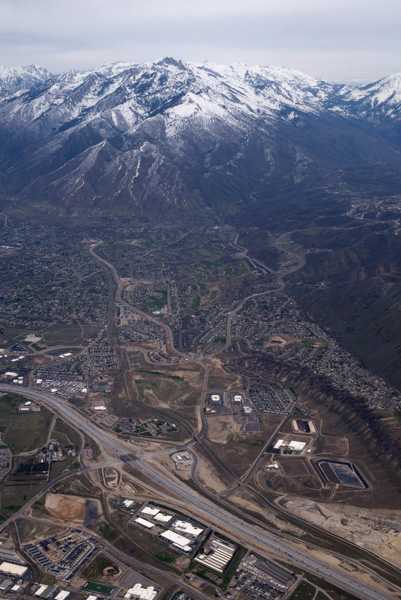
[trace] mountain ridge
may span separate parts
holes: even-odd
[[[358,88],[325,82],[291,69],[237,64],[229,66],[210,63],[185,63],[169,57],[151,63],[140,64],[120,62],[85,71],[69,71],[56,76],[35,66],[22,68],[7,79],[4,68],[1,81],[20,88],[0,98],[0,132],[3,142],[0,155],[0,198],[11,198],[30,203],[45,195],[50,203],[72,211],[109,203],[132,211],[151,212],[154,206],[167,209],[183,207],[187,210],[223,207],[230,212],[238,204],[252,202],[253,193],[269,193],[271,186],[291,182],[295,186],[322,171],[327,172],[373,164],[388,164],[399,169],[401,142],[398,95],[401,88],[401,75],[395,75]]]

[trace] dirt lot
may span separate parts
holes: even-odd
[[[302,458],[297,459],[293,459],[282,459],[278,460],[281,468],[285,475],[289,477],[301,477],[306,476],[310,474],[310,470],[307,465],[305,460],[301,459]]]
[[[91,504],[95,502],[97,509],[97,514],[101,514],[102,511],[100,502],[97,500],[89,500],[83,497],[49,493],[46,497],[45,504],[46,509],[57,518],[57,522],[65,521],[77,524],[84,524],[91,516],[89,512],[96,508]]]
[[[279,517],[265,505],[261,504],[257,496],[253,496],[252,491],[242,488],[235,490],[226,496],[229,501],[242,509],[254,514],[258,518],[262,520],[263,518],[270,524],[274,526],[279,530],[289,531],[295,535],[302,537],[302,530],[290,523],[288,523]]]
[[[107,468],[103,469],[103,478],[106,486],[110,488],[115,488],[118,486],[120,477],[119,478],[119,473],[116,469],[110,468]]]
[[[203,380],[203,372],[198,366],[191,363],[176,365],[167,365],[165,364],[155,365],[145,362],[142,355],[131,355],[130,362],[134,370],[135,383],[140,396],[145,396],[147,403],[151,406],[165,408],[174,407],[184,407],[191,410],[198,403],[199,393]]]
[[[226,490],[233,484],[233,480],[226,479],[223,473],[200,452],[196,452],[197,459],[196,472],[196,476],[200,483],[215,493],[220,493]]]
[[[328,504],[293,497],[286,499],[281,499],[280,504],[289,512],[339,536],[358,544],[379,555],[390,560],[398,566],[401,566],[401,511],[380,511],[358,508],[351,506]]]
[[[256,484],[262,492],[269,490],[279,493],[290,493],[302,495],[318,494],[319,499],[321,497],[322,484],[316,474],[314,469],[306,459],[300,458],[276,458],[274,461],[280,465],[280,469],[267,469],[265,465],[271,462],[270,457],[259,471],[255,479]]]
[[[53,360],[49,357],[44,355],[37,355],[32,358],[32,362],[37,365],[41,365],[48,364]]]
[[[207,427],[207,437],[213,442],[226,444],[232,436],[240,433],[241,425],[236,423],[233,417],[228,415],[214,416],[206,417]]]
[[[327,436],[320,436],[319,442],[321,445],[319,449],[322,454],[336,456],[347,456],[348,452],[348,440],[345,438],[339,438]]]
[[[223,368],[223,363],[218,357],[209,357],[203,362],[207,362],[209,369],[209,375],[208,388],[211,389],[239,390],[243,389],[243,382],[241,376],[227,373]]]

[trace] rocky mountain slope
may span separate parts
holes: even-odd
[[[57,76],[37,67],[0,70],[0,198],[3,203],[16,201],[34,205],[45,202],[67,213],[83,210],[147,213],[156,209],[232,213],[281,187],[298,189],[312,182],[342,179],[344,170],[384,164],[397,171],[401,164],[395,123],[399,123],[401,76],[393,76],[364,88],[333,85],[289,69],[239,65],[194,64],[166,59],[150,64],[117,63],[85,72],[68,72]]]
[[[0,66],[0,98],[5,96],[14,94],[22,90],[28,90],[43,83],[51,78],[52,74],[44,68],[33,65],[25,66],[10,68]]]

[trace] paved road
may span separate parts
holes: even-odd
[[[85,532],[93,538],[95,538],[104,549],[104,554],[124,568],[133,567],[140,572],[146,571],[160,576],[165,579],[169,580],[172,584],[180,588],[191,597],[197,600],[210,600],[210,597],[185,582],[178,576],[163,569],[136,559],[111,545],[102,537],[92,530],[82,526],[78,528]],[[54,526],[54,522],[48,519],[28,516],[25,519],[32,522]],[[55,524],[61,528],[65,528],[66,524]]]
[[[116,461],[109,461],[101,463],[97,463],[96,465],[80,467],[67,472],[60,475],[56,478],[49,482],[44,486],[20,509],[4,521],[0,526],[0,532],[7,528],[8,525],[20,517],[25,517],[24,513],[26,509],[33,505],[37,500],[63,480],[72,476],[84,473],[84,474],[88,474],[89,471],[104,467],[108,467],[121,464],[120,461],[114,460]]]
[[[204,517],[207,521],[211,519],[221,524],[222,528],[226,529],[229,523],[229,529],[233,537],[239,536],[247,541],[251,546],[258,545],[268,550],[281,554],[284,560],[293,563],[318,576],[330,582],[364,600],[394,600],[394,595],[384,594],[369,586],[361,583],[355,579],[295,548],[285,541],[231,514],[176,479],[171,478],[162,473],[151,464],[134,457],[129,462],[140,472],[165,489],[179,497],[182,503],[192,506],[202,519]],[[109,432],[102,430],[79,413],[70,405],[50,394],[26,388],[17,388],[12,385],[0,384],[0,391],[17,393],[33,400],[43,403],[59,413],[64,418],[109,451],[119,457],[132,453],[135,449],[129,444],[125,443]],[[397,592],[401,594],[399,587]]]
[[[89,251],[96,260],[104,264],[111,272],[117,287],[115,298],[115,302],[124,305],[133,312],[154,323],[163,329],[166,337],[166,349],[172,354],[187,358],[187,355],[180,352],[174,346],[173,334],[171,328],[159,319],[142,311],[141,310],[125,301],[122,297],[124,287],[114,265],[100,256],[95,252],[95,248],[99,246],[102,242],[98,242],[89,247]],[[113,320],[114,318],[114,312],[113,314]]]

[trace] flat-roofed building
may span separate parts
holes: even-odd
[[[24,564],[25,564],[21,557],[14,551],[12,550],[0,548],[0,561],[12,561],[13,563]]]
[[[158,514],[154,516],[154,520],[159,522],[166,523],[170,521],[173,517],[174,516],[166,513],[159,512]]]
[[[178,520],[177,519],[172,526],[173,529],[192,536],[197,537],[204,531],[204,529],[197,527],[193,526],[190,522]]]
[[[55,587],[42,584],[35,593],[35,596],[47,599],[53,592]]]
[[[222,540],[216,538],[212,538],[202,551],[195,559],[195,561],[206,566],[215,571],[223,573],[232,559],[237,549],[237,547],[222,541]]]
[[[154,524],[147,520],[140,517],[139,517],[135,519],[135,522],[149,529],[154,527]]]
[[[128,508],[132,506],[134,503],[134,501],[132,500],[125,499],[123,502],[124,507]]]
[[[26,566],[13,564],[13,563],[6,562],[2,562],[0,565],[0,572],[3,573],[13,575],[20,577],[21,577],[28,571],[28,567]]]
[[[168,530],[160,534],[161,537],[170,541],[173,545],[186,552],[188,552],[192,549],[190,543],[191,545],[191,540],[174,532],[170,530]]]
[[[301,452],[304,448],[307,445],[305,444],[307,443],[303,442],[293,440],[289,443],[288,447],[289,449],[297,452]]]
[[[0,584],[0,590],[4,591],[11,587],[13,585],[13,581],[10,579],[4,579]]]
[[[149,506],[147,506],[141,510],[142,515],[143,514],[146,514],[152,516],[156,515],[156,514],[161,511],[157,508]]]
[[[149,600],[154,600],[159,592],[153,586],[143,587],[140,583],[136,583],[135,585],[128,589],[126,594],[125,594],[124,598],[128,599]]]

